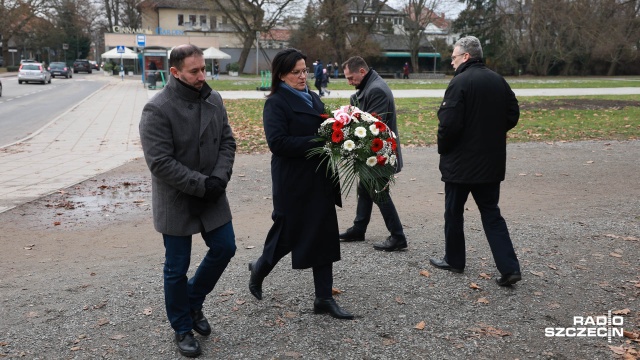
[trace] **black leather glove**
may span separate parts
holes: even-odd
[[[205,192],[204,199],[211,201],[218,199],[223,193],[224,195],[227,184],[224,180],[214,176],[209,176],[205,181]]]

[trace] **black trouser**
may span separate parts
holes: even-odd
[[[315,296],[318,298],[327,299],[332,298],[333,275],[332,272],[332,262],[325,265],[316,266],[312,267],[315,291]],[[267,277],[279,261],[291,251],[290,245],[281,245],[279,242],[275,250],[270,263],[265,257],[264,254],[254,263],[254,270],[257,275],[263,278]]]
[[[324,94],[322,90],[321,83],[321,81],[320,80],[316,80],[315,83],[315,87],[318,89],[319,93],[320,96],[324,96]]]
[[[501,274],[509,274],[520,270],[519,262],[515,253],[505,220],[501,215],[498,205],[500,192],[500,182],[485,184],[460,184],[445,182],[445,255],[444,259],[450,266],[460,269],[464,269],[466,260],[464,228],[464,206],[470,192],[478,207],[481,217],[483,228],[491,249],[497,268]]]
[[[374,199],[367,191],[360,181],[357,190],[357,206],[353,229],[355,232],[364,234],[370,221],[374,202],[378,206],[387,228],[391,235],[395,238],[401,240],[406,240],[402,225],[398,214],[394,204],[389,194],[388,189],[383,192],[380,197]]]

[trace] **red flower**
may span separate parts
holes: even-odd
[[[332,140],[334,143],[338,143],[344,140],[344,134],[340,129],[336,130],[332,133]]]
[[[382,149],[384,144],[382,140],[378,138],[374,138],[372,142],[371,149],[373,152],[377,152],[381,150]]]
[[[320,114],[320,117],[325,120],[329,118],[331,116],[327,114]]]
[[[357,120],[361,120],[361,113],[357,113],[353,115]]]
[[[380,121],[378,121],[374,123],[377,129],[382,132],[387,130],[387,128],[386,124]]]
[[[338,121],[334,121],[332,127],[333,130],[336,131],[340,131],[341,133],[341,129],[345,126],[344,125],[342,122]]]
[[[387,142],[391,144],[391,147],[394,152],[396,151],[397,147],[397,143],[395,139],[394,138],[390,138],[386,140]]]
[[[376,118],[381,121],[382,121],[382,117],[375,112],[371,112],[370,115]]]
[[[383,166],[381,165],[385,165],[386,161],[386,158],[384,156],[380,155],[378,156],[377,157],[377,164]]]

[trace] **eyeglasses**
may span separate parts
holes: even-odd
[[[300,70],[295,70],[288,73],[296,77],[300,77],[301,75],[306,76],[308,73],[308,69],[304,68],[306,69]]]
[[[469,54],[466,52],[464,53],[459,54],[455,55],[452,55],[451,58],[452,61],[455,61],[456,57],[463,56],[465,54]]]

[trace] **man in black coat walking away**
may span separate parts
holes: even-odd
[[[436,267],[462,274],[465,264],[464,206],[470,192],[479,209],[484,230],[497,267],[501,275],[496,281],[501,286],[510,286],[521,280],[520,266],[506,224],[498,206],[501,181],[505,179],[506,159],[506,133],[516,125],[519,119],[519,105],[514,93],[503,77],[487,68],[482,61],[483,54],[480,42],[476,37],[468,36],[456,41],[451,60],[455,73],[446,91],[438,113],[439,123],[437,141],[440,158],[439,166],[445,186],[445,254],[443,259],[430,258],[430,263]]]

